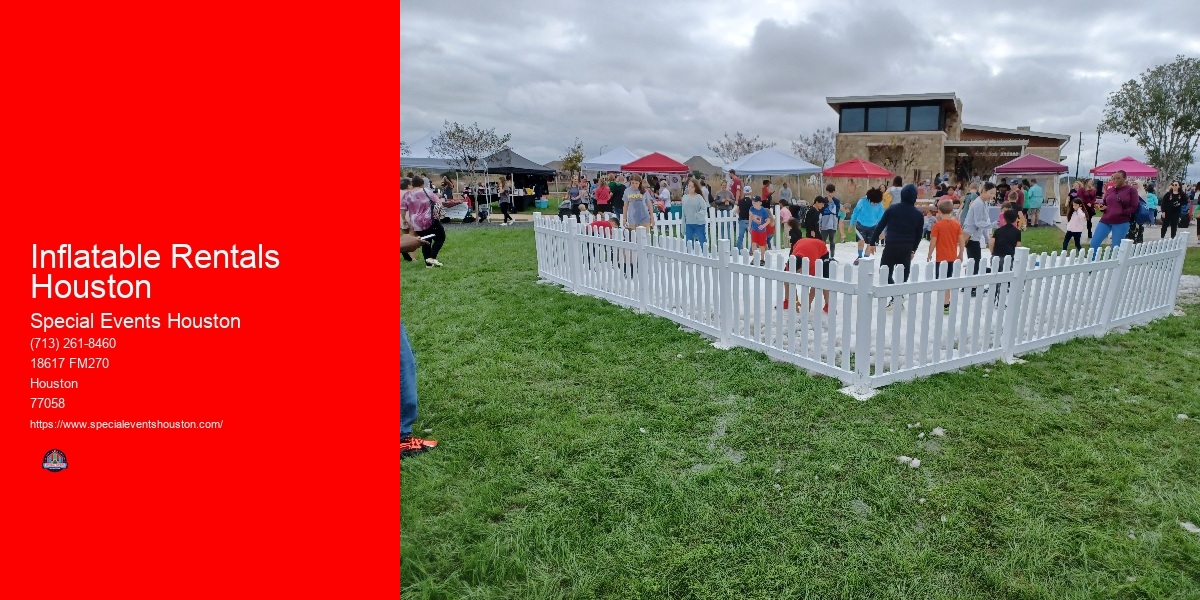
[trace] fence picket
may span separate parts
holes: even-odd
[[[538,277],[571,289],[663,316],[713,336],[727,346],[748,346],[842,380],[861,390],[1000,357],[1010,361],[1018,354],[1080,335],[1099,335],[1118,325],[1150,320],[1172,311],[1187,246],[1187,232],[1174,239],[1102,248],[1094,260],[1088,251],[1071,250],[1039,255],[1035,261],[1025,247],[1006,262],[993,256],[991,272],[975,276],[970,262],[955,261],[955,276],[944,277],[945,263],[918,264],[907,280],[887,285],[887,273],[869,256],[856,267],[831,268],[829,276],[810,274],[809,260],[772,254],[768,265],[759,265],[747,249],[736,252],[722,230],[736,236],[736,214],[710,211],[708,244],[689,244],[684,238],[681,217],[663,214],[655,227],[633,230],[591,228],[591,218],[571,219],[534,214]],[[961,290],[970,287],[982,290],[986,284],[988,291],[970,298]],[[894,296],[904,308],[886,311],[886,301]],[[950,315],[942,314],[943,297],[950,291]],[[789,308],[781,307],[785,283]]]

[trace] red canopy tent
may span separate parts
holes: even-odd
[[[822,172],[822,176],[829,177],[858,178],[880,178],[891,177],[893,174],[885,168],[865,160],[859,158],[855,158],[826,169]]]
[[[1098,176],[1112,176],[1116,171],[1123,170],[1129,177],[1148,178],[1157,177],[1158,173],[1157,169],[1128,156],[1123,158],[1101,165],[1091,170],[1091,173]]]
[[[655,152],[627,164],[621,166],[621,171],[627,172],[644,173],[690,173],[691,169],[685,165],[666,156],[660,153]]]
[[[994,172],[998,174],[1059,174],[1069,172],[1069,167],[1033,154],[1026,154],[997,167]]]

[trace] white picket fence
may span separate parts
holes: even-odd
[[[708,250],[716,250],[719,239],[728,239],[736,243],[738,230],[738,211],[720,211],[709,207],[705,227]],[[656,213],[652,236],[662,236],[684,239],[684,223],[681,214]],[[775,206],[770,208],[775,227],[772,242],[772,248],[781,248],[788,238],[786,222],[782,219],[780,206]],[[586,224],[601,216],[589,215],[581,220]],[[744,234],[743,246],[749,245],[749,231]]]
[[[1172,312],[1185,255],[1187,236],[1141,244],[1124,244],[1115,252],[1106,246],[1093,261],[1086,250],[1032,256],[1026,247],[1005,261],[993,257],[975,276],[972,264],[955,263],[953,276],[935,272],[935,263],[914,264],[908,282],[898,270],[893,285],[873,258],[863,258],[858,266],[832,263],[829,276],[810,275],[806,258],[798,271],[795,257],[786,267],[782,254],[769,255],[766,267],[733,250],[728,239],[720,239],[715,249],[687,244],[671,232],[598,228],[568,220],[534,215],[539,277],[575,291],[662,316],[714,338],[724,347],[743,346],[809,370],[838,378],[861,394],[887,384],[997,360],[1013,361],[1014,356],[1076,337],[1101,335],[1116,327],[1143,323]],[[950,314],[943,314],[943,297],[950,290]]]

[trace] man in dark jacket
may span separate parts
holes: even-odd
[[[917,188],[909,183],[901,191],[900,202],[892,204],[884,213],[867,243],[867,256],[874,255],[876,242],[882,233],[887,230],[887,244],[884,249],[880,261],[881,267],[888,269],[888,284],[894,283],[893,274],[895,266],[903,266],[903,280],[907,282],[912,258],[923,236],[924,217],[915,205],[918,194]]]

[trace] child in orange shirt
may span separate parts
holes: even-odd
[[[936,253],[935,277],[940,278],[943,273],[948,277],[953,276],[953,266],[959,258],[959,242],[962,231],[961,226],[953,216],[953,201],[943,200],[937,205],[938,217],[930,232],[930,241],[927,261],[933,261]],[[944,313],[949,313],[950,303],[950,290],[946,289],[944,297]]]

